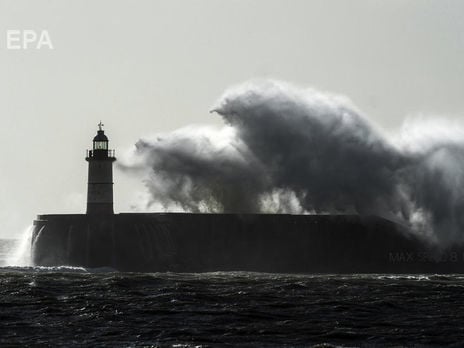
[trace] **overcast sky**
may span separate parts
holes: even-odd
[[[106,132],[117,153],[131,147],[140,137],[193,124],[222,124],[218,116],[207,112],[227,87],[252,78],[274,78],[348,96],[371,120],[387,130],[398,128],[407,116],[421,114],[459,120],[464,114],[464,1],[390,0],[301,0],[240,0],[126,1],[0,0],[0,158],[0,237],[15,237],[25,229],[39,213],[85,212],[87,164],[84,159],[100,119],[105,123]],[[6,30],[30,30],[48,30],[54,49],[7,50]],[[143,185],[136,179],[129,179],[115,171],[115,211],[129,211]]]

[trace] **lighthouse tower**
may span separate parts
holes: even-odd
[[[108,145],[108,138],[104,133],[102,121],[98,125],[99,129],[93,140],[93,146],[92,150],[87,150],[86,162],[89,161],[88,176],[87,214],[113,214],[113,175],[112,166],[114,161],[116,160],[114,150],[109,150]]]

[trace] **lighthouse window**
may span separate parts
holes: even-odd
[[[98,141],[94,143],[94,149],[97,150],[107,150],[107,142],[103,141]]]

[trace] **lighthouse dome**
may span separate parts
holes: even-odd
[[[95,142],[99,142],[104,141],[108,142],[108,139],[106,135],[105,135],[103,130],[98,130],[96,135],[93,140]]]

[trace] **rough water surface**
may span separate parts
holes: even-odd
[[[89,269],[65,267],[1,267],[0,274],[0,346],[16,345],[21,346],[114,346],[129,347],[146,346],[179,347],[253,346],[266,347],[303,347],[321,344],[356,347],[361,346],[462,346],[464,342],[464,275],[416,275],[412,276],[370,275],[300,275],[228,272],[190,274],[164,273],[120,273],[107,269]]]

